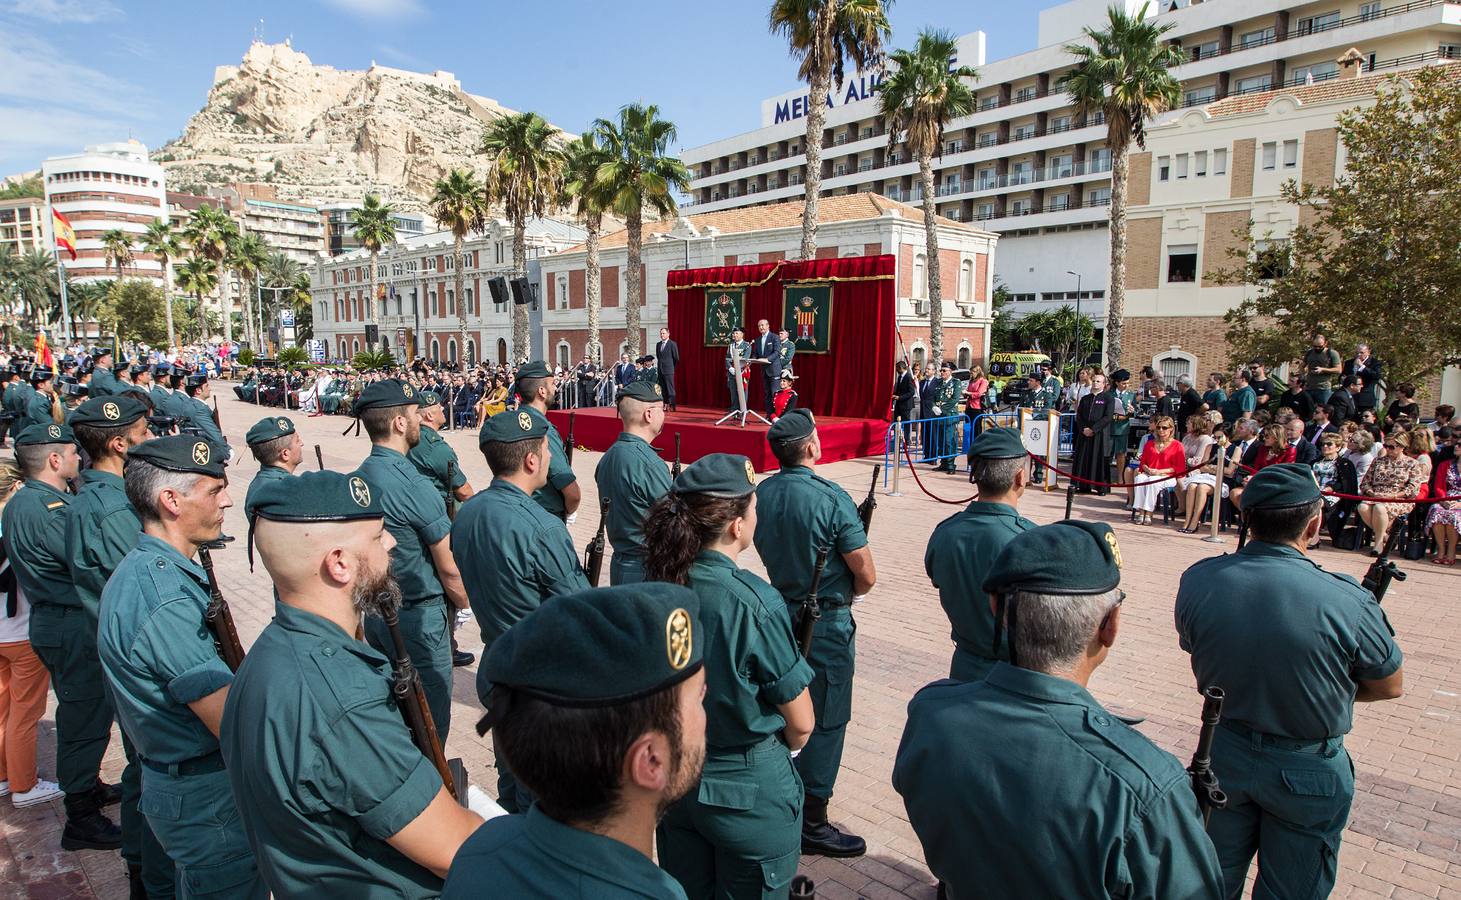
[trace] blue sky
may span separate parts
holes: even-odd
[[[766,30],[767,0],[620,0],[616,3],[567,0],[445,2],[441,0],[254,0],[244,3],[120,0],[0,0],[0,177],[36,168],[45,156],[80,150],[84,144],[135,137],[154,148],[175,137],[205,99],[216,65],[238,63],[261,20],[266,41],[292,40],[314,63],[361,70],[373,62],[411,69],[452,71],[469,92],[492,97],[510,108],[536,110],[572,132],[632,101],[654,102],[678,127],[681,146],[693,146],[759,127],[759,100],[796,88],[795,68],[782,40]],[[931,25],[962,33],[983,29],[988,34],[987,57],[993,60],[1032,48],[1038,5],[967,0],[898,0],[891,9],[895,46],[910,46],[920,28]]]

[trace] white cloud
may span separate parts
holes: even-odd
[[[419,0],[324,0],[324,2],[346,13],[362,18],[382,20],[397,19],[422,14],[426,11]]]
[[[51,45],[40,39],[12,34],[12,39],[0,45],[0,96],[16,101],[31,102],[48,106],[59,105],[109,114],[121,106],[135,113],[149,112],[150,104],[142,97],[140,89],[115,76],[69,61]]]
[[[429,68],[427,64],[419,58],[392,45],[382,45],[378,48],[383,59],[393,64],[405,66],[424,71]]]
[[[7,13],[39,19],[55,23],[68,23],[89,24],[119,15],[121,10],[108,0],[9,0],[0,9]]]

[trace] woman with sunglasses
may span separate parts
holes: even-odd
[[[1416,498],[1424,484],[1421,467],[1417,460],[1407,455],[1408,441],[1403,430],[1393,427],[1383,438],[1383,454],[1373,461],[1360,483],[1360,494],[1372,497],[1393,497]],[[1374,545],[1370,555],[1378,556],[1387,538],[1390,523],[1393,518],[1409,513],[1414,504],[1398,502],[1364,501],[1360,503],[1357,512],[1360,518],[1374,533]]]
[[[1171,479],[1159,480],[1166,476],[1182,472],[1186,470],[1184,448],[1174,438],[1175,425],[1172,417],[1163,415],[1154,417],[1151,421],[1152,439],[1147,442],[1142,452],[1134,490],[1133,521],[1140,525],[1150,525],[1158,496],[1163,489],[1175,485]]]

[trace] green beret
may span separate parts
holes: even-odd
[[[673,687],[695,674],[702,666],[703,641],[698,617],[699,603],[695,592],[678,584],[650,583],[585,590],[550,598],[495,640],[482,661],[482,675],[494,685],[506,687],[553,705],[577,708],[600,708],[632,702]]]
[[[440,404],[442,399],[436,392],[423,390],[416,393],[418,407],[423,409]]]
[[[1306,465],[1287,463],[1267,466],[1249,478],[1241,496],[1242,510],[1292,508],[1310,504],[1320,499],[1320,489],[1312,469]]]
[[[536,440],[544,437],[549,427],[545,419],[531,414],[524,409],[514,412],[509,410],[489,417],[479,432],[479,446],[490,442],[511,443],[526,440]]]
[[[794,408],[779,418],[768,428],[767,439],[771,445],[800,442],[815,432],[815,418],[809,410],[802,408]]]
[[[988,594],[1008,594],[1016,591],[1046,594],[1099,594],[1115,589],[1120,581],[1121,556],[1114,531],[1104,523],[1079,520],[1065,520],[1017,534],[999,554],[981,586]]]
[[[353,411],[357,415],[371,409],[400,407],[418,404],[416,392],[410,385],[395,379],[384,379],[373,383],[364,388],[353,406]]]
[[[700,494],[720,498],[740,498],[755,492],[755,470],[749,459],[741,455],[717,453],[705,456],[685,467],[672,486],[672,491],[677,494]]]
[[[993,427],[980,432],[969,446],[968,453],[969,458],[1002,459],[1021,458],[1027,455],[1018,429],[1010,427]]]
[[[623,399],[627,398],[649,403],[663,402],[662,390],[658,384],[645,381],[636,381],[629,384],[620,390],[617,399]]]
[[[114,397],[102,396],[90,398],[78,406],[70,418],[71,424],[101,427],[109,427],[129,425],[148,414],[148,406],[133,396],[121,394]]]
[[[384,518],[384,513],[379,493],[358,473],[348,475],[330,470],[303,473],[299,477],[274,479],[261,484],[255,495],[253,511],[256,516],[273,521],[293,522],[347,521]]]
[[[69,425],[49,423],[35,423],[23,429],[13,440],[16,447],[36,445],[75,443],[74,433]]]
[[[245,439],[249,446],[256,446],[296,432],[295,424],[287,417],[279,416],[264,418],[251,427],[246,434]]]
[[[225,477],[225,464],[222,452],[207,440],[189,435],[175,435],[153,439],[133,447],[128,452],[128,460],[139,460],[169,471],[220,478]]]
[[[553,376],[544,362],[540,361],[531,361],[525,363],[516,370],[514,381],[521,381],[525,379],[546,378]]]

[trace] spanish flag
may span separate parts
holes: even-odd
[[[49,368],[54,366],[54,355],[50,348],[44,330],[37,334],[34,347],[35,365],[38,367],[45,367]]]
[[[61,213],[53,209],[53,230],[57,248],[66,250],[69,254],[72,261],[77,260],[77,253],[75,248],[76,240],[75,232],[69,220]]]

